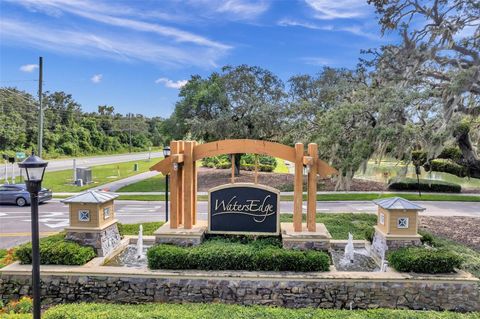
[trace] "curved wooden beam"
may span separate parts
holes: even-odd
[[[211,157],[224,154],[251,153],[281,158],[291,162],[295,162],[295,149],[292,147],[273,142],[257,140],[243,139],[232,139],[228,140],[222,140],[198,145],[195,147],[193,157],[195,161],[207,157]]]

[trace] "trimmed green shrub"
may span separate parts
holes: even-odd
[[[259,166],[264,165],[272,166],[274,170],[277,166],[277,162],[275,158],[270,156],[264,155],[256,155],[258,156],[258,160]],[[243,154],[241,158],[241,164],[244,165],[255,165],[255,154]]]
[[[442,151],[438,157],[438,158],[445,159],[449,159],[455,161],[459,161],[462,157],[462,153],[459,147],[445,147]]]
[[[422,244],[425,244],[430,246],[434,246],[434,240],[435,240],[432,234],[429,233],[424,231],[419,231],[419,234],[422,236],[421,239]]]
[[[396,250],[388,254],[387,258],[390,265],[398,271],[404,272],[427,273],[431,274],[444,273],[449,273],[454,272],[454,269],[460,267],[462,263],[462,259],[458,255],[453,252],[448,250],[440,249],[417,247],[409,247]]]
[[[151,303],[138,305],[124,304],[81,303],[79,304],[68,304],[56,306],[48,309],[42,318],[49,319],[109,319],[154,318],[171,319],[175,318],[202,319],[208,318],[223,319],[243,319],[247,318],[290,319],[324,318],[333,319],[453,319],[478,319],[478,313],[474,312],[468,313],[405,310],[401,309],[380,309],[358,310],[352,311],[346,310],[310,308],[292,309],[281,307],[255,306],[245,306],[229,304],[211,303],[178,304],[166,303]]]
[[[163,244],[152,247],[147,251],[148,264],[151,269],[187,269],[220,270],[281,271],[328,271],[330,262],[329,256],[325,252],[311,251],[287,250],[279,247],[278,240],[266,239],[253,240],[234,238],[230,239],[221,237],[207,240],[202,245],[191,247],[181,247]]]
[[[94,258],[96,255],[94,248],[87,246],[82,246],[77,243],[63,239],[65,236],[64,232],[59,234],[40,239],[40,263],[43,264],[68,265],[82,265]],[[15,252],[15,257],[23,264],[31,264],[32,260],[32,247],[31,243],[27,243],[18,247]]]
[[[444,172],[452,174],[461,177],[466,177],[467,175],[467,171],[466,167],[463,166],[458,164],[451,160],[447,159],[435,159],[431,161],[430,160],[430,165],[428,166],[429,170],[433,171]]]
[[[420,179],[420,191],[425,192],[438,192],[457,193],[461,193],[461,186],[457,184],[441,181],[434,180]],[[417,191],[418,189],[417,180],[413,178],[404,178],[397,181],[391,181],[388,186],[389,190],[406,191]]]
[[[412,151],[411,156],[412,154],[412,162],[415,164],[419,165],[423,165],[427,160],[427,153],[423,151]]]

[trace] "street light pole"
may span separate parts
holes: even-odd
[[[38,214],[38,190],[31,191],[29,187],[31,203],[31,216],[32,244],[32,271],[33,305],[33,314],[34,319],[40,319],[41,315],[41,298],[40,275],[40,256],[39,237]]]
[[[30,194],[31,204],[31,219],[32,241],[32,281],[33,303],[33,319],[41,319],[41,298],[40,275],[40,256],[38,214],[38,194],[41,189],[41,185],[46,167],[49,163],[44,161],[39,157],[36,156],[32,150],[32,155],[18,165],[20,168],[24,168],[26,173],[26,184],[27,190]]]

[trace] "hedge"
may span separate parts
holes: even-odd
[[[231,160],[229,155],[224,154],[214,157],[207,157],[202,159],[202,166],[212,168],[223,169],[227,169],[231,167]],[[277,165],[277,162],[275,158],[270,156],[264,155],[258,155],[258,164],[259,171],[268,172],[273,172]],[[243,170],[253,171],[255,168],[255,154],[243,154],[240,160],[240,168]]]
[[[457,193],[461,193],[461,186],[457,184],[441,181],[436,180],[420,179],[420,190],[423,192],[438,192]],[[403,179],[391,181],[388,186],[389,190],[406,191],[417,191],[418,189],[417,180],[413,178],[403,178]]]
[[[467,171],[466,167],[463,166],[458,164],[451,160],[447,159],[435,159],[431,161],[430,160],[430,165],[428,166],[429,170],[433,171],[450,173],[451,174],[461,177],[466,177],[467,175]]]
[[[325,252],[290,250],[284,249],[278,244],[278,240],[266,239],[251,240],[239,239],[214,238],[206,241],[202,245],[191,247],[184,247],[162,244],[150,248],[147,253],[149,269],[190,269],[213,270],[237,270],[260,271],[297,271],[301,272],[316,271],[329,271],[330,258]]]
[[[82,265],[93,259],[96,255],[94,248],[87,246],[82,246],[77,243],[63,239],[65,236],[64,232],[59,234],[40,239],[40,260],[41,264],[66,265]],[[31,243],[27,243],[18,247],[15,252],[15,257],[23,264],[31,264],[32,260],[32,247]]]
[[[398,249],[388,254],[387,258],[390,265],[398,271],[405,272],[426,273],[430,274],[445,273],[449,273],[454,272],[455,268],[459,268],[462,264],[462,260],[458,255],[451,251],[443,249],[439,249],[419,247],[408,247],[406,248]]]
[[[478,313],[464,313],[382,309],[360,310],[351,311],[347,310],[309,308],[297,309],[290,309],[279,307],[233,305],[221,304],[205,304],[201,303],[191,304],[180,304],[154,303],[141,305],[85,303],[79,304],[68,304],[52,307],[45,312],[42,318],[47,319],[119,319],[142,318],[157,318],[174,319],[178,318],[199,319],[207,318],[224,319],[243,319],[247,318],[292,319],[322,318],[337,319],[383,319],[387,318],[404,319],[469,319],[478,318]]]
[[[445,147],[442,151],[438,158],[446,159],[450,159],[454,161],[458,161],[461,160],[462,156],[462,152],[459,147]]]

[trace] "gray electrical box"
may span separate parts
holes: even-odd
[[[89,184],[93,182],[91,168],[83,167],[77,167],[76,170],[76,174],[77,180],[80,179],[83,181],[83,184]]]

